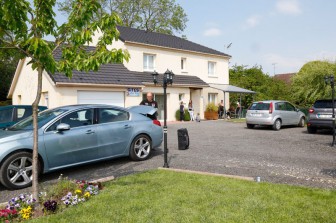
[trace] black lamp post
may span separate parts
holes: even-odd
[[[324,77],[325,81],[326,84],[330,84],[332,89],[332,119],[333,135],[333,140],[331,146],[333,147],[335,143],[335,112],[334,108],[335,110],[334,101],[334,75],[329,75],[331,76],[326,76]]]
[[[169,168],[167,154],[168,151],[167,146],[167,122],[166,124],[167,116],[167,96],[166,89],[169,83],[171,86],[173,82],[174,73],[171,71],[167,70],[163,75],[163,81],[162,85],[164,90],[164,128],[163,126],[164,134],[164,168]],[[155,70],[153,74],[152,72],[153,80],[154,84],[156,85],[158,82],[158,75],[159,75]]]

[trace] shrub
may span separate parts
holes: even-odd
[[[191,120],[190,115],[187,108],[186,110],[185,108],[184,113],[184,121],[189,121]],[[180,119],[180,110],[178,109],[175,113],[175,117],[178,122]]]
[[[210,103],[208,103],[206,107],[206,111],[209,112],[218,112],[218,106],[217,106],[212,102]]]

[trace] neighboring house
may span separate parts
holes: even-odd
[[[192,99],[196,115],[198,112],[203,118],[205,106],[210,102],[217,103],[224,99],[223,91],[211,88],[209,84],[229,84],[229,73],[228,64],[231,56],[226,54],[192,42],[175,36],[151,32],[125,27],[118,27],[120,38],[111,47],[116,48],[127,49],[131,57],[129,63],[103,65],[98,72],[82,72],[74,71],[72,80],[60,73],[52,75],[45,72],[43,76],[42,96],[40,104],[51,108],[63,105],[82,103],[101,103],[117,105],[124,107],[138,105],[148,92],[152,92],[159,106],[158,111],[159,119],[163,119],[163,89],[160,84],[154,85],[151,73],[155,71],[162,75],[167,69],[172,70],[175,75],[173,85],[167,87],[167,120],[175,120],[175,112],[179,107],[179,102],[183,101],[187,107],[189,100]],[[30,65],[26,65],[28,59],[23,59],[19,63],[7,98],[12,98],[14,104],[31,104],[35,98],[37,86],[37,72],[32,70]],[[99,36],[97,34],[90,47],[94,47]],[[228,95],[226,95],[224,103],[228,106]],[[60,56],[59,52],[54,55],[57,60]]]
[[[290,85],[292,82],[292,77],[297,73],[285,73],[283,74],[278,74],[274,75],[274,78],[280,80],[284,82],[288,85]]]

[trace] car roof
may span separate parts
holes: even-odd
[[[57,107],[55,108],[60,109],[64,109],[69,110],[81,108],[99,108],[104,107],[115,108],[121,110],[127,110],[123,107],[117,106],[105,104],[76,104],[72,105],[68,105]]]
[[[287,102],[289,101],[281,100],[266,100],[262,101],[255,101],[252,103],[264,103],[277,102]]]

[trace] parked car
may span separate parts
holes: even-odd
[[[290,103],[286,101],[274,100],[269,100],[267,101],[263,101],[253,102],[249,108],[246,115],[246,120],[247,128],[254,128],[255,125],[262,125],[271,126],[275,130],[280,130],[282,126],[289,125],[296,125],[304,128],[305,122],[305,114],[298,109]]]
[[[32,115],[32,106],[30,105],[10,105],[8,106],[1,106],[0,109],[0,128],[5,128],[10,126],[14,124],[23,119]],[[39,106],[39,111],[42,111],[47,109],[47,107],[43,106]]]
[[[309,110],[308,120],[307,125],[307,129],[308,133],[315,133],[319,129],[332,129],[332,101],[331,99],[329,100],[316,100],[313,105]],[[335,102],[335,106],[336,108],[336,104]]]
[[[40,174],[72,166],[124,156],[128,156],[133,160],[140,161],[149,158],[151,154],[152,148],[158,147],[162,143],[163,137],[163,131],[159,121],[151,118],[157,112],[155,108],[148,106],[136,106],[128,108],[123,108],[115,106],[103,105],[74,105],[60,107],[43,111],[38,114],[38,129]],[[4,130],[0,130],[0,181],[5,187],[13,189],[18,189],[30,186],[32,182],[32,160],[33,138],[33,128],[32,117],[29,117]]]

